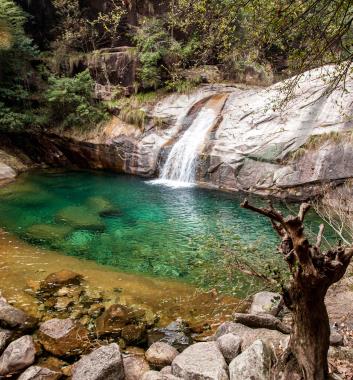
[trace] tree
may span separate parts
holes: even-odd
[[[294,372],[306,380],[323,380],[327,378],[328,372],[328,364],[327,357],[329,346],[330,329],[328,316],[324,300],[328,288],[343,277],[353,255],[353,246],[346,247],[340,246],[322,253],[320,248],[323,236],[324,226],[321,224],[315,245],[310,244],[304,232],[304,218],[311,205],[305,203],[301,204],[298,215],[285,217],[270,204],[268,208],[259,208],[252,205],[246,200],[242,203],[242,207],[260,214],[270,219],[274,229],[281,239],[279,250],[289,267],[291,274],[291,279],[287,287],[283,289],[284,302],[293,314],[293,325],[290,337],[289,347],[277,369],[276,378],[291,379]]]

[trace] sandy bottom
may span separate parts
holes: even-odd
[[[28,280],[42,280],[50,273],[64,269],[69,269],[84,275],[88,286],[103,290],[112,303],[118,302],[130,305],[137,305],[153,311],[160,314],[162,325],[180,317],[194,324],[207,322],[214,327],[230,317],[235,310],[241,308],[241,302],[232,297],[218,295],[214,292],[205,293],[187,284],[180,282],[120,272],[112,268],[100,265],[94,262],[79,259],[36,247],[22,241],[7,232],[0,230],[0,288],[3,295],[16,306],[26,310],[32,314],[36,314],[37,306],[34,298],[26,292]]]

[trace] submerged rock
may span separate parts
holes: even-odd
[[[62,373],[57,371],[51,370],[51,369],[38,366],[30,366],[26,371],[22,373],[18,380],[55,380],[59,379],[62,375]]]
[[[179,355],[176,357],[172,363],[172,372],[174,376],[180,377],[186,380],[192,380],[196,379],[203,380],[228,380],[228,367],[222,354],[218,347],[217,343],[213,342],[209,342],[205,343],[197,343],[192,345],[186,349]]]
[[[192,339],[189,334],[189,330],[183,321],[177,321],[173,322],[164,328],[155,328],[148,332],[148,342],[149,346],[158,341],[166,343],[172,346],[178,350],[178,351],[182,351],[192,344]]]
[[[99,215],[94,213],[85,207],[77,206],[70,206],[63,209],[57,213],[56,218],[57,221],[66,223],[70,225],[74,228],[80,229],[84,229],[102,231],[105,229],[105,225],[99,216]]]
[[[26,230],[27,237],[33,240],[40,241],[56,242],[57,240],[61,240],[65,239],[65,237],[69,235],[72,230],[70,226],[65,225],[51,224],[40,224],[36,225],[33,225]]]
[[[124,380],[124,370],[123,359],[118,345],[114,343],[107,346],[103,346],[82,357],[78,362],[73,365],[72,372],[72,380]]]
[[[272,353],[270,348],[265,343],[260,340],[256,340],[250,347],[237,357],[230,363],[229,368],[230,380],[246,380],[250,379],[259,380],[268,380],[270,376],[270,370],[272,362]]]
[[[51,319],[41,324],[38,333],[39,340],[46,350],[56,356],[75,356],[85,351],[89,342],[88,335],[88,330],[79,323],[71,319]]]
[[[106,310],[105,310],[101,316],[97,318],[96,323],[96,331],[99,337],[108,334],[121,335],[122,329],[126,326],[132,323],[136,320],[137,315],[135,310],[126,306],[117,304],[111,306]],[[126,330],[126,336],[128,333]],[[137,333],[140,334],[140,332]]]
[[[255,294],[249,311],[250,314],[256,314],[267,313],[272,315],[276,317],[283,306],[283,297],[278,293],[264,291]]]
[[[92,210],[98,213],[99,215],[104,217],[109,216],[114,216],[121,215],[121,211],[108,200],[103,197],[95,196],[97,197],[92,197],[88,198],[87,203],[87,205],[91,211]]]
[[[26,335],[10,343],[0,358],[0,376],[7,376],[11,374],[17,373],[33,364],[35,360],[35,356],[37,352],[32,336]]]
[[[61,288],[72,285],[80,285],[83,277],[79,274],[69,270],[62,270],[48,275],[41,283],[38,292],[41,293],[46,293],[53,294]]]
[[[175,348],[166,343],[162,342],[156,342],[151,345],[145,354],[147,361],[154,367],[160,369],[166,366],[171,365],[172,362],[179,353]]]

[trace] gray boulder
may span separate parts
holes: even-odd
[[[20,331],[25,331],[30,330],[34,328],[37,322],[35,318],[31,317],[21,310],[12,306],[7,302],[5,298],[0,297],[0,327],[7,328],[16,329]]]
[[[175,348],[166,343],[162,342],[157,342],[152,344],[148,350],[146,351],[145,356],[148,362],[154,367],[159,369],[164,367],[170,365],[175,358],[179,353]]]
[[[7,376],[12,374],[17,373],[33,364],[35,359],[35,356],[37,351],[31,336],[26,335],[10,343],[0,358],[0,376]]]
[[[256,340],[250,347],[237,357],[230,363],[229,368],[230,380],[268,380],[271,366],[272,362],[272,354],[271,350],[265,343],[260,340]]]
[[[190,346],[174,359],[172,366],[172,372],[174,376],[180,377],[186,380],[228,380],[227,365],[223,356],[216,342],[202,342]]]
[[[72,372],[72,380],[124,380],[124,370],[123,359],[118,345],[114,343],[106,346],[103,346],[82,357],[78,362],[73,365]]]
[[[272,315],[277,316],[280,310],[283,305],[283,297],[278,293],[264,291],[258,293],[254,295],[252,303],[250,307],[249,314],[256,314],[267,313]]]
[[[148,372],[150,369],[150,367],[144,356],[140,355],[130,354],[123,357],[123,361],[125,377],[125,380],[139,380],[143,377],[144,373]]]
[[[22,373],[18,379],[19,380],[55,380],[59,379],[62,375],[62,373],[57,371],[51,370],[51,369],[38,366],[30,366],[26,371]]]
[[[0,329],[0,355],[6,347],[7,344],[11,337],[12,337],[13,333],[9,330],[4,329]]]
[[[232,333],[239,336],[242,340],[242,352],[246,349],[256,341],[256,340],[260,339],[262,340],[275,350],[276,353],[280,355],[286,348],[289,340],[289,335],[286,335],[276,330],[271,330],[263,328],[251,328],[246,326],[239,323],[229,322],[225,322],[220,325],[215,334],[215,339],[218,339],[219,337],[229,333]]]
[[[225,359],[227,363],[229,363],[240,353],[241,349],[242,339],[238,336],[231,333],[228,333],[218,338],[217,341],[218,346]]]

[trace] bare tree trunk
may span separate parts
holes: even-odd
[[[283,292],[285,305],[293,312],[293,326],[290,338],[289,349],[285,354],[276,369],[275,379],[289,380],[293,379],[316,380],[326,380],[328,375],[328,364],[327,357],[329,346],[330,329],[328,315],[324,301],[327,291],[331,285],[342,278],[353,255],[353,249],[340,246],[332,250],[322,253],[320,247],[324,228],[321,224],[315,245],[310,244],[304,233],[304,218],[310,206],[305,203],[301,205],[298,215],[284,218],[282,214],[273,208],[271,202],[269,208],[258,208],[250,205],[246,199],[241,206],[270,218],[273,227],[281,238],[279,249],[289,266],[292,277],[288,286]]]

